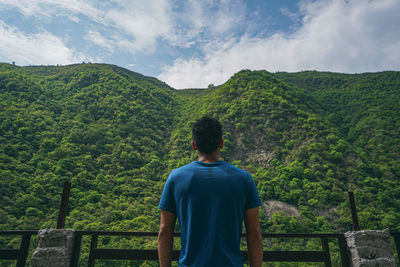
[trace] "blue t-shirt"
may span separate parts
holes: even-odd
[[[243,260],[240,248],[240,241],[245,210],[260,206],[261,202],[254,181],[249,173],[223,161],[219,161],[212,163],[204,163],[200,161],[196,161],[172,171],[166,182],[159,205],[160,209],[177,214],[181,231],[181,250],[179,260],[179,266],[220,266],[243,266]]]

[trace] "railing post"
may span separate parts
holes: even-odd
[[[70,190],[71,186],[71,183],[69,182],[65,182],[64,184],[62,196],[60,204],[60,208],[59,213],[57,224],[57,229],[62,229],[65,227],[65,223],[67,212],[69,197]]]
[[[330,255],[328,239],[326,237],[322,237],[321,240],[323,250],[326,254],[325,267],[331,267],[331,259]]]
[[[347,244],[344,235],[338,238],[340,252],[342,267],[346,267],[351,266],[350,261],[350,256],[348,250]]]
[[[395,244],[396,249],[399,262],[400,262],[400,233],[398,232],[394,233],[391,233],[392,237],[394,238]]]
[[[357,212],[355,203],[354,196],[353,192],[348,192],[349,199],[351,211],[353,223],[353,230],[356,231],[360,231],[360,227],[359,226]]]
[[[17,262],[17,267],[24,267],[26,263],[26,260],[28,255],[29,247],[31,236],[31,234],[27,233],[25,234],[23,234],[20,247],[20,255]]]
[[[75,267],[79,265],[80,254],[82,241],[82,234],[78,233],[80,232],[75,232],[74,235],[75,235],[74,242],[71,259],[70,263],[70,267]]]
[[[90,250],[89,254],[88,267],[94,267],[95,260],[94,253],[95,248],[96,250],[98,240],[98,236],[97,234],[93,234],[91,240]]]

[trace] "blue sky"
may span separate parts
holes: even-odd
[[[0,62],[14,62],[18,65],[62,65],[89,61],[113,64],[150,76],[156,77],[177,89],[206,87],[210,84],[218,85],[226,81],[236,72],[242,69],[264,69],[272,72],[314,70],[352,73],[391,70],[400,70],[400,0],[394,0],[244,0],[116,0],[106,1],[80,0],[0,0]]]

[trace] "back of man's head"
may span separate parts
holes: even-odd
[[[202,153],[209,154],[217,150],[220,144],[222,137],[222,125],[217,119],[205,116],[195,122],[192,126],[192,139],[197,147],[198,151]]]

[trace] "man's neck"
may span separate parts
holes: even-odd
[[[220,155],[219,150],[216,151],[210,154],[198,153],[198,161],[200,161],[206,163],[211,163],[216,162],[220,160]]]

